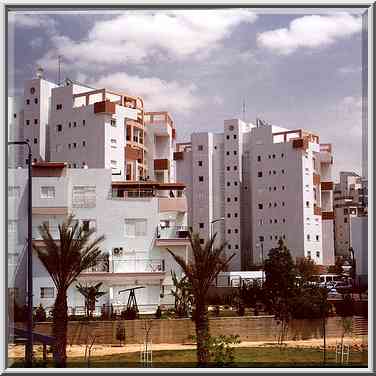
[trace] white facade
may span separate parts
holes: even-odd
[[[294,257],[309,257],[319,264],[334,264],[334,259],[331,178],[331,152],[328,145],[319,145],[317,136],[301,130],[289,131],[283,128],[265,125],[259,128],[236,119],[224,121],[224,134],[200,133],[191,134],[191,143],[178,144],[175,156],[177,164],[177,180],[186,182],[190,224],[202,237],[203,241],[208,238],[212,226],[220,242],[226,242],[227,255],[235,254],[230,270],[246,270],[252,265],[260,263],[270,249],[276,246],[279,238],[285,240]]]

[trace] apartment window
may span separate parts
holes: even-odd
[[[199,228],[203,229],[204,227],[204,223],[199,223]]]
[[[77,163],[73,163],[73,168],[76,168],[77,167]]]
[[[320,257],[320,253],[318,250],[316,253],[316,257],[319,258]]]
[[[35,93],[35,88],[33,87],[30,88],[30,93],[33,94]]]
[[[34,144],[37,144],[38,143],[38,139],[36,138],[34,138]]]
[[[204,181],[204,177],[203,176],[199,176],[199,182],[203,182]]]
[[[272,224],[273,222],[272,218],[271,220],[270,218],[269,223]]]
[[[226,155],[229,156],[230,154],[229,150],[228,152],[227,150]]]
[[[282,189],[283,190],[285,190],[285,186],[283,184]]]
[[[230,234],[231,234],[231,229],[228,229],[227,233]]]
[[[282,237],[284,239],[286,239],[286,237],[284,233]]]
[[[261,156],[257,156],[257,161],[260,162],[261,160]]]
[[[232,201],[231,200],[228,196],[227,201],[228,202]]]
[[[34,119],[34,123],[35,125],[38,124],[38,119]]]
[[[115,167],[117,166],[117,161],[115,160],[111,160],[111,165]]]
[[[230,131],[233,131],[234,130],[234,126],[232,125],[230,125],[229,128]]]
[[[203,145],[198,145],[198,149],[197,147],[198,151],[203,151]]]
[[[8,186],[8,198],[16,198],[20,197],[20,186]]]
[[[274,219],[274,222],[275,224],[279,222],[278,221],[277,219]]]
[[[234,139],[237,139],[237,135],[235,133],[233,136]]]
[[[238,198],[236,197],[234,197],[234,201],[237,202],[238,200]]]
[[[235,180],[234,185],[237,186],[238,184],[237,180],[236,182]],[[247,187],[244,188],[247,190]]]
[[[58,125],[57,126],[57,132],[61,132],[62,130],[62,125],[60,124]]]
[[[237,218],[238,217],[238,213],[234,213],[234,217]]]
[[[26,125],[30,125],[30,120],[26,120]]]
[[[201,167],[202,167],[203,163],[202,161],[198,161],[198,166]]]
[[[124,227],[124,231],[125,237],[132,237],[130,238],[139,237],[143,237],[147,235],[147,220],[145,219],[125,219]]]
[[[285,172],[285,170],[283,169],[281,171],[283,175]]]
[[[56,110],[61,110],[62,108],[62,104],[57,104],[56,106]]]
[[[276,234],[274,238],[276,240],[278,240],[278,236]]]
[[[319,235],[316,235],[316,241],[319,241]]]
[[[345,216],[344,221],[344,223],[348,223],[348,220]]]
[[[230,138],[229,134],[228,136],[227,134],[226,139],[229,140]]]
[[[54,288],[52,287],[41,287],[40,290],[40,298],[54,298]]]
[[[271,170],[269,170],[269,175],[271,175]]]
[[[273,153],[272,158],[275,159],[275,154],[274,155]]]
[[[17,230],[17,225],[18,221],[16,220],[8,220],[8,233],[15,233]]]
[[[309,201],[306,201],[306,206],[307,208],[311,205],[309,205]]]
[[[281,153],[281,158],[284,158],[284,153]]]
[[[30,104],[30,100],[28,98],[26,101],[27,106],[28,105]]]
[[[274,169],[273,172],[274,176],[276,173],[276,171]]]
[[[285,202],[282,202],[282,206],[284,207],[285,206]]]
[[[75,143],[73,143],[73,148],[76,148],[77,146],[77,144]]]
[[[269,204],[269,208],[272,207],[272,203],[270,201]]]
[[[268,155],[268,159],[271,159],[271,155]]]
[[[71,144],[69,142],[68,147],[70,150],[71,148]]]
[[[311,258],[311,251],[307,251],[307,257],[310,258]]]
[[[310,241],[310,234],[307,234],[307,241]]]
[[[82,146],[85,147],[86,147],[86,142],[84,139],[82,142]]]
[[[55,198],[55,187],[53,186],[42,186],[40,192],[40,197],[43,198]]]
[[[233,231],[237,234],[238,233],[238,229],[236,229]]]
[[[229,212],[227,215],[228,218],[231,218],[231,214]]]
[[[272,188],[273,187],[269,186],[269,192],[271,192]]]
[[[75,208],[92,208],[96,206],[96,187],[94,186],[87,186],[81,185],[83,186],[73,186],[72,195],[72,206]]]
[[[227,182],[227,186],[230,186],[232,184],[229,182]]]
[[[82,125],[83,124],[84,127],[86,124],[86,122],[84,118]]]
[[[77,123],[75,122],[73,122],[73,127],[77,127]]]
[[[235,154],[233,155],[237,155],[237,151],[232,152]]]
[[[260,171],[258,172],[258,176],[260,179],[263,175],[262,176],[262,171]]]
[[[237,166],[234,166],[234,170],[236,171],[237,170]]]
[[[283,217],[282,222],[285,223],[286,221],[285,217],[284,219]]]
[[[259,223],[260,226],[263,225],[263,220],[261,219],[260,218]]]
[[[217,150],[217,146],[214,146],[214,149]]]
[[[258,207],[261,211],[263,208],[263,204],[258,204]]]
[[[348,214],[348,210],[346,207],[344,210],[344,215],[347,215]]]
[[[231,249],[231,245],[229,243],[228,248],[229,249]]]
[[[116,120],[115,119],[111,119],[110,121],[110,125],[113,127],[116,127]]]
[[[275,187],[274,185],[273,190],[276,191],[276,186]]]
[[[239,247],[236,243],[235,248],[235,249],[239,249]]]
[[[35,98],[34,101],[35,104],[38,104],[38,98]]]
[[[13,118],[17,118],[17,114],[15,112],[13,116],[15,117]]]
[[[69,122],[68,126],[69,124],[69,128],[71,128],[71,122]]]

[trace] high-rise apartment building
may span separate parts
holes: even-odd
[[[177,163],[177,180],[184,182],[187,186],[187,194],[189,213],[189,224],[200,233],[203,242],[212,233],[218,233],[218,244],[226,241],[226,253],[236,255],[231,265],[232,270],[245,270],[256,264],[260,264],[271,248],[276,246],[279,238],[285,240],[294,257],[309,257],[319,264],[327,265],[334,263],[333,224],[333,184],[331,172],[332,163],[331,144],[319,144],[319,137],[302,129],[290,130],[265,124],[260,126],[245,123],[237,119],[224,121],[224,132],[220,134],[204,133],[193,133],[189,143],[177,144],[177,150],[173,157]]]

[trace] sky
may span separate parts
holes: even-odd
[[[69,12],[10,12],[8,33],[9,95],[22,95],[23,80],[35,77],[37,66],[43,67],[46,80],[58,81],[58,55],[60,55],[62,77],[76,80],[99,88],[104,87],[143,97],[146,111],[169,111],[174,119],[178,142],[189,141],[191,133],[201,131],[222,132],[224,119],[238,118],[255,123],[256,116],[274,125],[292,129],[302,128],[320,135],[320,143],[332,143],[334,159],[333,170],[336,182],[340,171],[354,171],[361,174],[362,142],[362,9],[320,11],[287,9],[283,10],[239,9],[220,10],[99,11]],[[245,117],[242,111],[245,102]]]

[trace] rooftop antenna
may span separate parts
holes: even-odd
[[[58,86],[60,86],[61,82],[61,55],[58,55]]]
[[[243,100],[242,111],[243,117],[243,121],[247,120],[245,118],[246,110],[246,106],[244,98]]]

